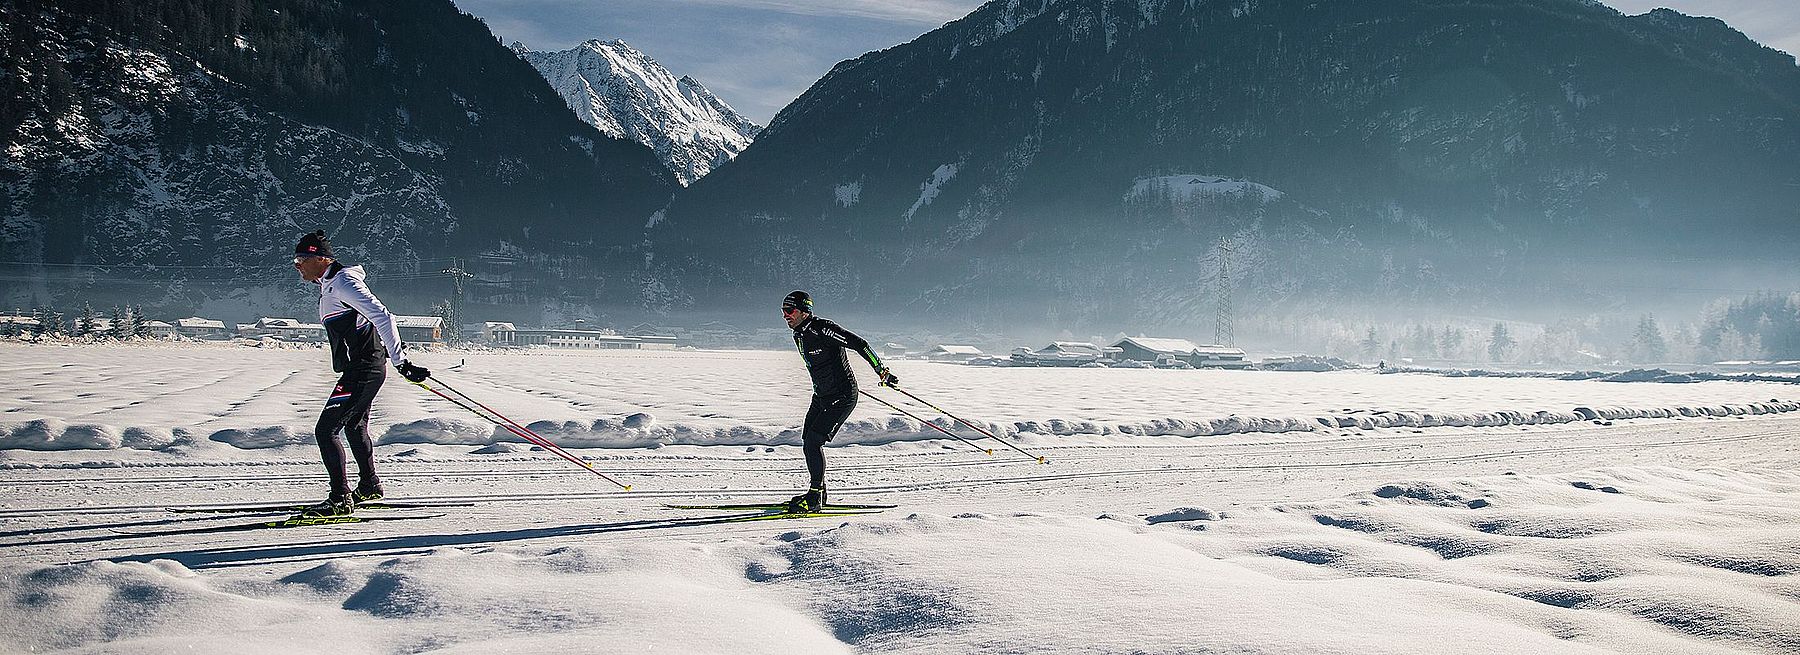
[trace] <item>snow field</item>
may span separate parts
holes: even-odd
[[[1000,369],[905,361],[893,363],[910,390],[1003,435],[1039,441],[1050,437],[1133,436],[1213,436],[1247,433],[1558,424],[1587,420],[1745,416],[1800,411],[1793,384],[1714,382],[1674,385],[1507,378],[1442,378],[1426,375],[1375,375],[1367,372],[1307,373],[1122,369]],[[6,344],[0,350],[11,366],[0,379],[0,450],[153,450],[186,457],[221,457],[213,446],[255,449],[312,444],[312,426],[334,379],[322,350],[127,345],[72,348]],[[783,352],[544,352],[514,353],[425,353],[417,358],[453,385],[564,446],[576,448],[638,448],[665,445],[795,445],[810,391],[797,355]],[[485,446],[520,439],[390,375],[370,420],[379,443]],[[942,435],[865,398],[834,443],[840,445],[932,440]],[[947,428],[953,423],[886,390],[874,391]]]
[[[159,652],[474,652],[1169,652],[1370,653],[1791,652],[1800,645],[1800,544],[1799,475],[1649,467],[1594,470],[1572,475],[1403,480],[1323,501],[1213,510],[1191,506],[1149,516],[902,512],[845,521],[800,522],[685,538],[617,539],[560,545],[464,546],[396,556],[297,561],[276,572],[195,572],[173,561],[0,566],[0,587],[11,620],[0,623],[0,649]]]

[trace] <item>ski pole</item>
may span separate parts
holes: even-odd
[[[509,424],[501,425],[514,433],[587,469],[604,479],[626,490],[631,490],[631,486],[620,482],[595,469],[590,463],[573,455],[534,431],[502,414],[438,379],[431,377],[432,381],[443,387]]]
[[[439,379],[431,376],[431,381],[484,410],[489,414],[505,422],[503,426],[534,443],[565,456],[570,456],[561,447],[554,444],[534,431],[485,405]]]
[[[858,391],[864,395],[879,402],[904,415],[962,442],[982,450],[989,455],[994,454],[992,449],[984,448],[944,428],[919,417],[865,390],[859,388]]]
[[[572,463],[582,466],[598,474],[589,464],[570,454],[532,432],[527,432],[506,424],[456,399],[446,395],[422,383],[414,383],[419,386],[495,425],[503,428],[528,442],[541,447]]]
[[[510,422],[505,416],[494,412],[494,416],[490,416],[421,382],[413,383],[463,409],[467,410],[489,422],[501,427],[532,444],[537,445],[568,461],[584,468],[605,480],[626,490],[631,490],[631,486],[620,482],[613,478],[594,468],[592,464],[569,453],[532,431],[496,420],[495,416]],[[481,405],[470,397],[469,402]],[[483,406],[489,413],[494,411]],[[430,378],[435,382],[442,383],[434,378]]]
[[[1041,464],[1048,464],[1047,459],[1042,456],[1034,455],[1005,440],[998,437],[987,430],[971,422],[958,417],[907,391],[896,387],[889,387],[963,425],[975,430],[990,438],[1000,442],[1016,451],[1035,459]]]
[[[584,459],[578,458],[529,428],[489,407],[439,379],[432,377],[432,381],[509,424],[508,429],[523,437],[528,433],[527,441],[535,439],[534,443],[588,469],[600,477],[626,490],[631,490],[631,485],[624,484],[600,472]]]

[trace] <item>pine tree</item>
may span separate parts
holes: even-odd
[[[81,312],[74,326],[71,336],[82,337],[93,335],[97,329],[96,319],[97,315],[90,303],[84,303]]]
[[[1454,359],[1461,359],[1464,336],[1463,331],[1447,325],[1442,331],[1442,353],[1445,358]]]
[[[1631,348],[1633,362],[1641,364],[1651,364],[1666,361],[1668,346],[1655,319],[1650,315],[1646,314],[1641,317],[1634,334]]]
[[[1498,362],[1504,360],[1518,344],[1510,335],[1505,325],[1497,322],[1492,329],[1488,345],[1488,352],[1490,360]]]
[[[147,323],[144,318],[140,309],[129,306],[125,307],[127,322],[127,336],[142,338],[150,336]]]
[[[107,332],[108,337],[114,339],[123,339],[129,335],[125,313],[120,307],[115,306],[112,310],[111,317],[111,323]]]
[[[1371,359],[1375,357],[1382,344],[1375,328],[1370,326],[1364,338],[1360,343],[1365,358]]]
[[[49,313],[41,307],[34,307],[31,315],[33,323],[29,325],[27,331],[33,340],[40,338],[44,335],[48,325],[49,317]]]

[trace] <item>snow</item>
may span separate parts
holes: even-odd
[[[1172,338],[1128,337],[1120,342],[1113,345],[1117,346],[1122,345],[1123,341],[1129,341],[1147,350],[1160,353],[1167,353],[1187,355],[1199,351],[1201,347],[1186,339]]]
[[[904,219],[909,222],[917,211],[930,205],[938,195],[942,186],[955,177],[961,164],[959,162],[940,165],[933,172],[930,178],[920,184],[920,193],[914,204],[905,212]]]
[[[1134,180],[1133,187],[1125,196],[1125,200],[1140,200],[1155,196],[1178,200],[1191,200],[1197,198],[1215,198],[1256,194],[1265,202],[1281,198],[1284,194],[1277,190],[1258,183],[1212,175],[1173,175],[1141,178]]]
[[[678,78],[651,57],[622,41],[589,40],[574,48],[556,52],[534,52],[515,42],[514,51],[538,70],[578,116],[608,136],[636,141],[650,147],[685,186],[742,152],[761,130],[709,91],[702,83],[687,76]]]
[[[1327,432],[1342,429],[1540,425],[1598,420],[1754,415],[1800,411],[1800,387],[1770,382],[1701,382],[1679,385],[1529,378],[1443,378],[1427,374],[1321,373],[1263,371],[996,368],[904,361],[892,363],[901,377],[920,385],[920,394],[983,409],[973,417],[995,433],[1048,442],[1059,436],[1214,436],[1248,432]],[[127,448],[125,434],[173,434],[177,449],[308,447],[311,427],[334,381],[321,345],[274,349],[215,346],[98,345],[76,349],[0,344],[12,371],[0,380],[0,448],[46,450]],[[564,446],[634,448],[656,445],[795,445],[810,390],[794,353],[783,351],[536,351],[408,355],[488,405],[509,408],[518,419]],[[391,376],[371,418],[372,433],[381,443],[485,445],[519,438]],[[838,444],[935,441],[936,430],[865,403],[843,428]],[[167,447],[165,439],[136,439],[134,443]]]
[[[892,361],[910,389],[951,409],[1009,425],[1063,416],[1067,434],[1018,433],[1017,444],[1050,457],[1044,465],[1002,448],[990,456],[952,441],[919,437],[835,441],[827,453],[834,500],[900,503],[900,509],[849,518],[728,524],[729,512],[661,509],[659,503],[736,502],[785,497],[804,481],[800,450],[784,439],[749,443],[798,424],[808,392],[798,356],[790,352],[412,353],[447,381],[522,420],[611,425],[620,442],[575,451],[635,488],[623,493],[547,453],[456,427],[457,413],[391,376],[376,405],[379,468],[393,497],[427,503],[473,503],[439,518],[250,532],[179,533],[272,516],[166,513],[164,506],[313,500],[324,488],[309,430],[331,382],[326,352],[208,345],[58,347],[0,344],[0,416],[62,439],[120,443],[106,450],[0,451],[0,652],[746,652],[1779,653],[1800,650],[1800,448],[1800,414],[1779,413],[1530,425],[1231,433],[1203,438],[1123,432],[1165,416],[1461,415],[1484,411],[1573,413],[1575,407],[1742,407],[1794,396],[1795,386],[1761,382],[1657,384],[1399,374],[988,368]],[[243,449],[207,437],[232,430],[236,441],[264,439],[292,444]],[[886,410],[865,402],[853,421],[886,421]],[[178,444],[159,451],[124,446],[132,439]],[[711,436],[682,441],[672,425]]]
[[[855,205],[859,202],[861,193],[863,189],[863,183],[859,181],[836,185],[834,188],[834,195],[836,203],[841,207],[849,208]]]

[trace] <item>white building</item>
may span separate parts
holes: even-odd
[[[177,334],[175,326],[165,322],[154,320],[149,320],[144,323],[146,333],[152,338],[163,339],[172,338]]]
[[[177,319],[174,328],[177,334],[191,338],[211,340],[221,340],[228,339],[232,336],[222,321],[195,317]]]
[[[436,316],[424,316],[394,315],[395,326],[403,343],[442,343],[442,330],[443,318]]]
[[[1015,365],[1034,366],[1073,367],[1092,363],[1109,364],[1115,361],[1120,349],[1116,347],[1103,347],[1089,342],[1071,342],[1057,341],[1035,351],[1024,348],[1017,349],[1010,355]]]
[[[940,344],[924,352],[922,356],[931,361],[966,362],[971,359],[985,355],[979,348],[965,345]]]
[[[326,339],[324,327],[320,324],[301,323],[298,319],[262,317],[254,324],[240,324],[237,331],[241,336],[252,337],[270,337],[292,341],[320,342]]]
[[[1196,368],[1244,368],[1250,365],[1245,359],[1246,353],[1241,349],[1229,346],[1209,345],[1198,345],[1186,339],[1173,338],[1127,337],[1117,342],[1112,346],[1120,350],[1119,359],[1140,361],[1163,367],[1179,367],[1178,362]]]

